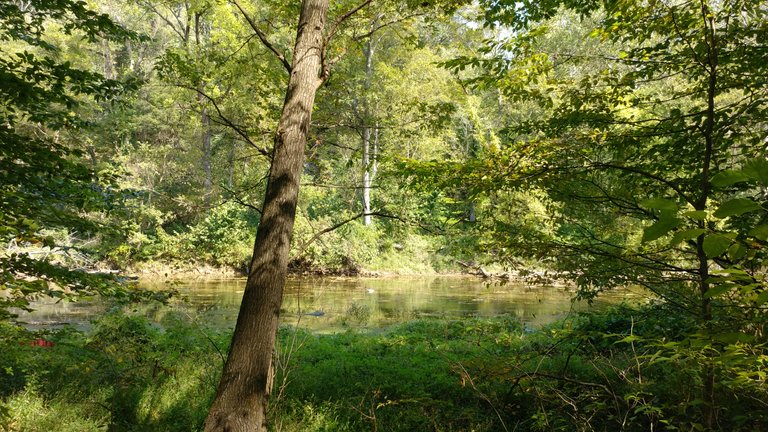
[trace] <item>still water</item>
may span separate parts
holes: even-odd
[[[374,279],[340,278],[290,278],[286,287],[281,315],[282,324],[296,324],[317,332],[332,332],[351,327],[362,328],[377,328],[420,317],[477,317],[516,316],[530,328],[537,328],[572,313],[623,301],[636,302],[644,300],[644,294],[638,290],[624,289],[605,294],[590,306],[585,303],[572,303],[573,292],[561,287],[534,287],[511,283],[490,282],[468,277],[399,277]],[[181,295],[167,307],[159,305],[143,306],[135,310],[159,321],[172,310],[187,316],[201,325],[223,329],[234,327],[245,282],[239,279],[213,281],[193,281],[152,284],[152,288],[176,288]],[[97,302],[59,303],[41,300],[32,314],[24,314],[20,318],[35,327],[54,326],[64,322],[87,327],[89,321],[108,311],[109,305]]]

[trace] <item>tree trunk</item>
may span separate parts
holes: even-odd
[[[213,191],[213,178],[212,165],[213,153],[212,142],[211,121],[207,111],[207,107],[203,106],[201,111],[200,120],[202,129],[201,136],[201,145],[202,157],[201,164],[204,176],[203,181],[203,196],[206,207],[210,205],[210,202]],[[198,99],[201,104],[205,103],[201,96],[198,96]]]
[[[104,38],[102,41],[103,54],[104,62],[104,77],[108,79],[115,79],[114,68],[114,62],[110,45],[108,39]]]
[[[202,81],[197,84],[197,96],[198,102],[201,108],[200,121],[202,130],[201,133],[201,152],[202,150],[201,164],[204,176],[203,181],[203,195],[205,207],[209,207],[213,189],[212,159],[211,122],[206,106],[207,100],[202,96],[205,89],[205,85]],[[209,35],[209,31],[203,22],[202,14],[196,12],[194,16],[195,44],[196,48],[195,55],[199,63],[200,50],[203,44],[203,39],[208,39]]]
[[[711,166],[715,156],[715,132],[716,112],[715,107],[718,88],[718,54],[719,50],[715,33],[714,19],[708,7],[702,2],[702,15],[704,19],[705,41],[707,48],[707,56],[704,70],[707,74],[707,107],[703,126],[701,130],[705,142],[701,178],[701,194],[694,208],[702,211],[707,209],[709,196],[711,191]],[[706,331],[710,331],[713,318],[711,300],[708,296],[710,288],[710,260],[704,250],[705,235],[701,234],[697,240],[697,255],[699,262],[699,289],[701,297],[701,319],[706,327]],[[717,414],[717,405],[715,399],[715,370],[712,362],[707,362],[703,365],[702,414],[704,427],[708,430],[714,430]],[[706,229],[706,223],[700,223],[699,227]]]
[[[230,147],[227,160],[228,168],[227,182],[227,186],[231,191],[234,187],[235,158],[237,147],[237,140],[233,139]]]
[[[363,220],[365,226],[371,225],[371,192],[373,176],[372,174],[373,164],[371,147],[372,127],[370,124],[371,114],[369,96],[373,71],[373,59],[375,48],[371,35],[368,39],[364,48],[364,54],[366,63],[363,100],[363,123],[362,146],[363,181],[362,187],[363,211],[364,215]],[[375,31],[376,25],[376,19],[372,26]]]
[[[248,278],[230,349],[216,395],[205,423],[205,431],[266,431],[266,414],[268,401],[272,385],[272,359],[279,314],[287,270],[288,259],[306,140],[316,91],[321,83],[320,73],[323,32],[329,0],[304,0],[299,21],[292,68],[281,117],[275,134],[273,156],[261,220],[258,229]]]
[[[372,183],[371,168],[371,128],[368,126],[364,126],[363,133],[363,147],[362,151],[363,175],[362,189],[363,208],[364,218],[363,216],[364,225],[367,226],[371,224],[371,197],[370,195]]]

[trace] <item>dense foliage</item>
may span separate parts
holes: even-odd
[[[580,298],[592,298],[604,290],[623,285],[642,285],[660,297],[677,314],[698,323],[686,333],[685,343],[692,348],[678,353],[678,358],[705,365],[699,396],[701,421],[698,427],[715,430],[726,410],[722,405],[720,373],[742,376],[761,367],[768,296],[765,279],[768,166],[765,157],[766,108],[765,46],[758,41],[766,35],[768,12],[763,5],[736,0],[720,2],[690,1],[547,2],[519,4],[494,3],[487,14],[490,25],[508,25],[514,32],[510,38],[489,41],[481,56],[460,57],[445,64],[457,72],[470,68],[476,73],[465,81],[476,88],[495,88],[513,104],[498,148],[468,163],[404,161],[405,171],[424,185],[438,183],[448,194],[470,188],[472,196],[488,200],[482,224],[487,245],[495,250],[495,258],[515,265],[521,256],[543,260],[578,286]],[[731,354],[745,349],[758,351],[732,369]]]
[[[119,212],[121,197],[116,178],[108,171],[101,171],[85,162],[84,134],[91,119],[90,111],[118,102],[121,95],[137,87],[136,79],[114,80],[76,64],[65,55],[66,47],[51,37],[49,29],[56,28],[58,35],[89,43],[105,36],[124,41],[140,40],[138,35],[119,26],[106,15],[90,10],[83,1],[58,1],[5,2],[0,8],[0,125],[0,238],[6,248],[0,255],[0,283],[3,293],[0,303],[0,319],[12,315],[8,307],[27,308],[30,300],[42,295],[71,299],[86,295],[98,294],[126,297],[133,295],[109,276],[87,274],[82,267],[90,259],[82,253],[82,242],[72,242],[71,238],[90,239],[97,235],[110,236],[109,224],[104,219],[112,211]]]
[[[583,317],[530,335],[510,321],[416,322],[379,334],[322,336],[284,331],[282,345],[303,341],[276,381],[275,427],[287,430],[765,430],[768,297],[765,268],[768,257],[768,7],[755,0],[574,0],[447,2],[403,2],[375,1],[347,16],[356,2],[332,2],[324,67],[330,71],[318,93],[308,140],[290,264],[294,271],[355,275],[364,272],[421,273],[485,268],[544,284],[555,278],[574,285],[585,300],[618,286],[639,285],[654,293],[654,304]],[[200,428],[227,338],[176,319],[154,326],[137,317],[106,316],[87,334],[70,331],[34,335],[6,323],[42,295],[72,300],[98,294],[133,300],[138,293],[110,274],[123,270],[165,273],[205,267],[247,272],[261,211],[275,132],[287,82],[299,2],[108,0],[95,4],[74,0],[14,1],[0,3],[0,324],[3,328],[2,416],[4,429],[139,430]],[[26,345],[29,339],[53,339],[55,350]]]

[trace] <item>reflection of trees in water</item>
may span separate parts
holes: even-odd
[[[424,278],[341,279],[329,278],[293,278],[288,281],[281,310],[281,319],[284,324],[297,324],[312,330],[331,330],[359,326],[373,327],[387,325],[420,317],[455,317],[472,316],[487,317],[507,315],[515,315],[533,327],[551,322],[569,313],[572,308],[570,293],[560,288],[533,287],[511,284],[487,283],[475,278],[432,277]],[[179,285],[180,297],[174,300],[169,308],[156,305],[138,307],[137,311],[159,322],[170,311],[181,311],[204,325],[227,329],[234,325],[242,296],[243,280],[183,283]],[[41,302],[39,309],[27,319],[43,322],[86,322],[108,310],[109,306],[102,302],[61,303]],[[600,303],[614,303],[623,300],[623,294],[617,293],[613,297]],[[574,310],[583,310],[587,305],[577,304]]]

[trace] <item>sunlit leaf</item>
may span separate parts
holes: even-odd
[[[707,215],[707,211],[688,211],[681,214],[684,216],[698,221],[702,221],[706,220]]]
[[[642,201],[640,204],[643,207],[648,209],[667,210],[677,210],[678,208],[676,203],[672,200],[664,198],[653,198]]]

